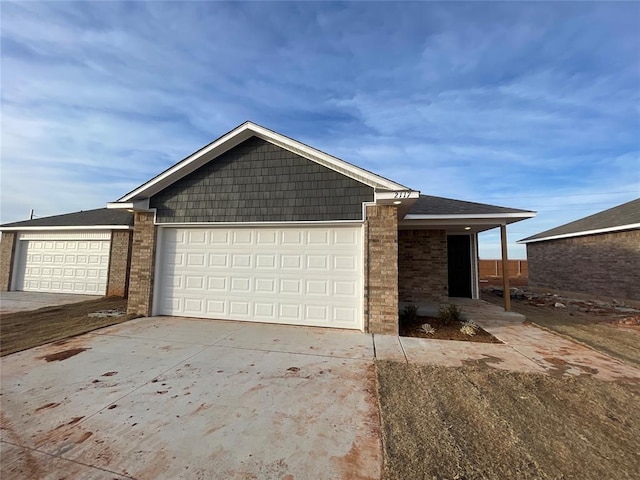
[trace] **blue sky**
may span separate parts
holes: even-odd
[[[41,216],[104,206],[247,119],[428,194],[535,210],[539,216],[509,227],[510,257],[524,258],[524,248],[514,241],[640,196],[640,3],[483,3],[370,3],[54,2],[1,2],[1,222],[25,219],[32,207]],[[499,232],[481,235],[480,257],[499,258]]]

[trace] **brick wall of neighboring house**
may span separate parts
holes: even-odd
[[[2,239],[0,243],[0,291],[9,291],[11,286],[11,281],[14,259],[17,234],[16,232],[2,232]]]
[[[529,286],[539,287],[572,292],[587,293],[599,296],[608,296],[623,299],[640,300],[640,230],[626,231],[530,243],[527,244],[527,253],[529,272]]]
[[[367,263],[365,283],[365,296],[367,300],[367,307],[368,331],[374,333],[398,335],[398,280],[397,207],[390,205],[367,206]]]
[[[152,306],[157,232],[157,228],[154,224],[154,212],[135,212],[129,284],[128,313],[150,317]]]
[[[117,296],[126,297],[128,293],[129,277],[129,270],[131,258],[131,248],[133,239],[132,230],[113,230],[111,236],[111,242],[108,279],[106,296]]]
[[[399,230],[398,235],[398,251],[399,301],[416,303],[423,302],[438,302],[446,301],[448,294],[447,241],[446,230]]]

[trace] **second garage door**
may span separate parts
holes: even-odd
[[[336,227],[280,228],[162,228],[159,233],[158,266],[159,279],[153,309],[156,314],[320,326],[359,329],[363,329],[362,300],[362,227],[342,226]]]
[[[75,238],[73,234],[22,234],[19,238],[15,280],[13,289],[22,291],[102,295],[106,293],[110,248],[109,233],[87,234],[79,233]]]

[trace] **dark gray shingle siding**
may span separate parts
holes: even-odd
[[[256,137],[252,137],[183,178],[151,198],[150,206],[157,209],[157,222],[162,223],[224,222],[302,221],[358,220],[362,218],[362,202],[373,201],[373,188]]]

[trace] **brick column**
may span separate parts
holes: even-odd
[[[106,296],[115,296],[126,297],[128,293],[129,277],[129,271],[131,260],[131,249],[133,237],[131,230],[113,230],[111,236],[111,242],[107,288]]]
[[[157,229],[154,223],[154,212],[136,212],[134,216],[134,226],[129,283],[128,314],[151,316],[154,281]]]
[[[13,270],[15,252],[16,248],[17,234],[16,232],[2,232],[2,239],[0,245],[0,291],[9,291],[11,287],[11,282]]]
[[[365,297],[367,301],[367,330],[372,333],[398,335],[398,316],[399,312],[398,299],[398,230],[397,207],[390,205],[376,205],[367,207],[367,250],[366,255],[367,263],[366,267],[367,277],[365,281]]]

